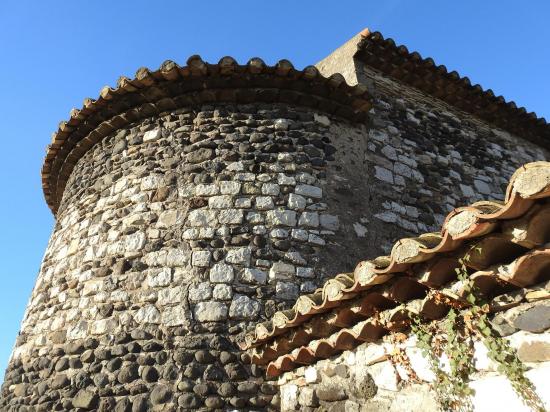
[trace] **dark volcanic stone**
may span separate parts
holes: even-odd
[[[277,387],[275,385],[268,383],[262,383],[261,388],[260,386],[260,391],[265,394],[269,395],[273,395],[277,393],[278,391]]]
[[[104,397],[100,399],[100,401],[98,411],[101,412],[109,412],[113,410],[116,404],[116,402],[114,398],[110,397]]]
[[[194,357],[193,353],[185,349],[178,349],[174,354],[174,361],[179,364],[184,365],[189,363]]]
[[[159,376],[158,372],[156,368],[152,366],[144,366],[141,372],[141,378],[146,382],[155,382],[158,380]]]
[[[224,397],[228,397],[231,396],[236,393],[236,391],[235,387],[232,383],[226,382],[224,382],[219,386],[218,391],[219,394]]]
[[[242,364],[236,363],[227,364],[224,368],[230,380],[242,380],[247,378],[248,374]]]
[[[95,386],[99,388],[103,388],[107,386],[109,383],[109,379],[107,375],[103,373],[99,373],[95,375],[94,375],[93,379]]]
[[[95,358],[99,360],[107,360],[111,358],[110,350],[103,348],[99,349],[96,349],[94,352]]]
[[[179,369],[176,365],[172,363],[167,363],[163,368],[162,373],[162,377],[167,380],[169,381],[177,379],[177,378],[179,374]]]
[[[94,349],[98,347],[99,345],[99,341],[95,338],[89,338],[84,341],[84,349]]]
[[[198,383],[200,384],[196,384],[193,388],[193,392],[197,394],[199,396],[203,398],[210,393],[211,388],[209,387],[211,386],[206,383]]]
[[[131,342],[126,345],[126,348],[129,353],[138,353],[141,351],[141,347],[139,343],[137,342]]]
[[[220,354],[219,358],[221,363],[224,365],[228,363],[233,362],[236,360],[236,356],[233,353],[225,351],[222,351]]]
[[[69,385],[70,381],[66,374],[57,374],[53,379],[51,383],[51,389],[60,389]]]
[[[247,403],[245,398],[239,397],[232,397],[230,400],[230,404],[235,407],[238,408],[242,408],[247,405],[245,404]]]
[[[122,360],[118,358],[115,358],[113,359],[107,363],[106,367],[108,371],[113,372],[117,370],[121,367],[122,364]]]
[[[249,394],[256,393],[258,389],[258,385],[256,383],[252,382],[243,382],[238,384],[237,390],[240,392]]]
[[[184,372],[184,376],[191,379],[195,379],[199,377],[201,374],[201,369],[198,365],[192,364],[187,366]]]
[[[224,371],[217,367],[213,365],[208,365],[203,374],[203,379],[205,380],[220,381],[224,379],[225,375]]]
[[[132,339],[137,340],[142,340],[151,339],[153,336],[149,333],[141,329],[134,329],[133,331],[132,329],[131,335]]]
[[[73,377],[72,382],[74,387],[78,389],[83,389],[92,384],[92,380],[89,375],[88,372],[84,371],[80,371]]]
[[[87,350],[80,356],[80,360],[84,363],[89,363],[93,362],[95,358],[93,349],[92,351],[91,349]]]
[[[149,392],[149,389],[145,383],[138,383],[136,384],[132,384],[129,389],[129,393],[132,395],[136,395],[138,394],[145,393]]]
[[[117,357],[121,357],[125,355],[127,353],[127,349],[122,345],[116,345],[111,348],[111,352],[113,356]]]
[[[59,372],[68,369],[69,365],[69,359],[67,358],[62,358],[58,360],[55,365],[55,371]]]
[[[130,365],[123,367],[120,371],[118,375],[118,381],[121,383],[129,383],[139,378],[138,371],[138,365],[136,364],[130,364]]]
[[[39,396],[41,396],[43,395],[49,390],[47,381],[42,381],[37,384],[36,389]],[[62,382],[62,386],[65,386],[69,384],[71,382],[70,381],[67,377],[66,381]],[[53,388],[53,384],[52,382],[52,386]],[[54,388],[57,389],[59,388]]]
[[[145,352],[156,352],[163,349],[163,346],[158,342],[154,341],[150,341],[142,345],[142,350]]]
[[[104,305],[99,306],[99,312],[101,316],[105,318],[110,316],[112,314],[114,307],[112,304],[102,304]]]
[[[84,350],[84,346],[82,342],[72,342],[74,343],[70,343],[65,346],[65,352],[68,354],[81,354]]]
[[[221,409],[224,405],[224,400],[219,397],[215,396],[211,396],[205,399],[205,406],[212,409]]]
[[[115,412],[130,412],[132,407],[132,404],[129,398],[122,398],[118,400],[114,409]]]
[[[165,403],[169,401],[172,395],[172,392],[167,385],[157,385],[153,390],[151,393],[150,398],[153,405],[161,404]]]
[[[204,161],[212,159],[214,157],[214,153],[212,149],[206,148],[201,148],[192,152],[187,155],[187,160],[188,162],[193,164],[200,163]]]
[[[138,395],[133,401],[132,403],[132,407],[131,411],[134,412],[147,412],[149,409],[148,401],[147,399],[147,395]]]
[[[550,306],[544,305],[535,306],[521,314],[516,318],[513,324],[516,328],[527,331],[535,333],[539,333],[543,332],[550,327]]]
[[[270,403],[271,398],[266,396],[255,396],[249,399],[249,401],[250,405],[257,407],[263,407]]]
[[[190,392],[193,390],[193,386],[194,386],[193,382],[187,379],[183,379],[178,383],[177,387],[178,391],[185,392]]]
[[[178,397],[178,405],[183,408],[186,409],[195,409],[199,407],[201,403],[199,399],[195,394],[191,393],[186,393]]]
[[[85,390],[80,390],[72,400],[73,407],[85,409],[89,410],[95,408],[97,405],[99,398],[95,393]]]
[[[72,358],[69,360],[69,364],[70,368],[74,369],[78,369],[82,368],[82,363],[80,359],[78,358]]]
[[[195,359],[200,363],[205,364],[209,364],[215,361],[215,357],[211,355],[209,351],[204,350],[200,350],[195,353]]]
[[[163,351],[159,352],[155,355],[155,362],[160,365],[162,365],[167,361],[168,357],[168,356],[167,352]]]
[[[129,342],[131,338],[130,335],[130,334],[123,332],[119,333],[115,336],[115,343],[119,344],[123,344]]]

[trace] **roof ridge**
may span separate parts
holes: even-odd
[[[486,121],[550,149],[550,126],[544,117],[539,117],[533,112],[529,112],[523,107],[518,107],[514,101],[507,101],[502,95],[496,96],[492,89],[484,89],[478,84],[473,85],[467,76],[461,76],[457,71],[449,71],[445,65],[437,65],[431,57],[424,58],[420,53],[415,51],[411,52],[405,45],[399,45],[391,38],[385,38],[380,31],[370,31],[368,28],[359,33],[358,40],[354,57],[360,59],[366,64],[399,81],[444,101],[453,106]]]

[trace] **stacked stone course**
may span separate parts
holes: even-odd
[[[223,106],[183,109],[133,125],[108,137],[83,156],[69,180],[57,216],[57,222],[22,329],[6,381],[3,400],[24,410],[26,405],[41,410],[65,410],[73,407],[124,410],[145,410],[149,408],[224,408],[266,407],[272,401],[273,387],[260,381],[261,371],[247,365],[246,355],[241,356],[233,344],[246,327],[269,316],[302,293],[311,291],[319,284],[313,269],[316,254],[338,227],[338,219],[328,211],[320,184],[324,177],[323,167],[335,151],[327,134],[327,128],[306,111],[278,105],[242,106]]]
[[[223,58],[218,65],[208,65],[195,56],[182,68],[169,61],[156,72],[141,70],[135,80],[121,79],[119,89],[104,89],[95,109],[90,101],[63,126],[51,145],[42,175],[48,203],[56,214],[56,223],[21,328],[2,388],[0,409],[10,411],[95,410],[136,411],[279,409],[281,400],[275,382],[264,382],[264,373],[236,348],[246,330],[290,306],[299,295],[314,291],[328,277],[353,269],[357,261],[384,254],[395,239],[435,229],[453,206],[471,203],[477,196],[500,198],[509,175],[522,163],[548,157],[545,149],[483,122],[432,97],[363,68],[375,104],[364,122],[365,100],[356,100],[367,88],[345,86],[341,74],[322,79],[315,67],[296,72],[287,60],[268,68],[257,58],[240,67],[230,58]],[[340,393],[311,392],[306,386],[296,407],[314,407],[312,397],[342,397]]]

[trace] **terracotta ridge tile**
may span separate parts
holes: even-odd
[[[403,45],[397,45],[393,39],[384,37],[380,32],[366,29],[361,32],[355,57],[371,67],[402,82],[444,101],[464,111],[543,146],[550,147],[550,126],[543,117],[538,118],[535,113],[528,113],[524,107],[518,107],[514,101],[507,102],[502,96],[496,96],[491,89],[484,90],[479,84],[472,85],[468,77],[462,77],[455,71],[449,72],[445,66],[436,64],[432,58],[424,58],[417,52],[411,52]]]

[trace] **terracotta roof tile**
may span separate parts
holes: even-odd
[[[392,38],[386,38],[379,32],[371,32],[366,28],[362,33],[355,56],[369,66],[374,68],[389,76],[446,102],[464,111],[472,114],[499,127],[542,145],[550,147],[550,127],[544,118],[538,118],[535,113],[528,113],[524,107],[518,107],[514,101],[507,102],[502,96],[496,96],[491,89],[485,90],[478,84],[472,85],[468,77],[462,77],[455,71],[449,72],[445,66],[436,64],[432,58],[423,58],[418,52],[411,52],[403,45],[398,46]]]
[[[281,60],[273,66],[268,66],[260,58],[251,58],[246,65],[240,65],[230,56],[223,57],[217,64],[208,64],[198,56],[192,56],[187,61],[187,66],[180,66],[172,61],[166,61],[156,70],[140,68],[133,79],[120,76],[115,87],[106,86],[102,88],[97,99],[86,98],[81,109],[71,109],[69,121],[61,122],[48,147],[42,170],[42,185],[46,200],[52,211],[56,213],[66,183],[77,161],[93,145],[117,129],[140,119],[178,108],[217,101],[236,103],[267,102],[280,102],[306,106],[354,120],[365,120],[372,103],[364,85],[349,86],[339,73],[326,78],[313,65],[297,71],[288,60]]]
[[[329,280],[313,294],[301,296],[292,309],[276,313],[271,321],[257,325],[254,333],[246,335],[242,348],[251,350],[253,362],[260,364],[268,363],[267,376],[275,376],[300,364],[305,364],[357,345],[364,341],[376,340],[390,331],[407,328],[409,313],[421,314],[425,319],[438,319],[445,315],[450,306],[463,307],[469,305],[464,297],[463,282],[457,280],[455,270],[459,265],[458,260],[469,253],[470,259],[466,262],[471,280],[488,299],[518,288],[524,288],[545,280],[550,272],[550,227],[547,218],[550,212],[550,162],[534,162],[521,167],[511,178],[504,203],[478,202],[468,207],[456,209],[448,215],[440,233],[428,233],[415,238],[402,239],[396,242],[390,255],[359,263],[353,274],[341,274]]]

